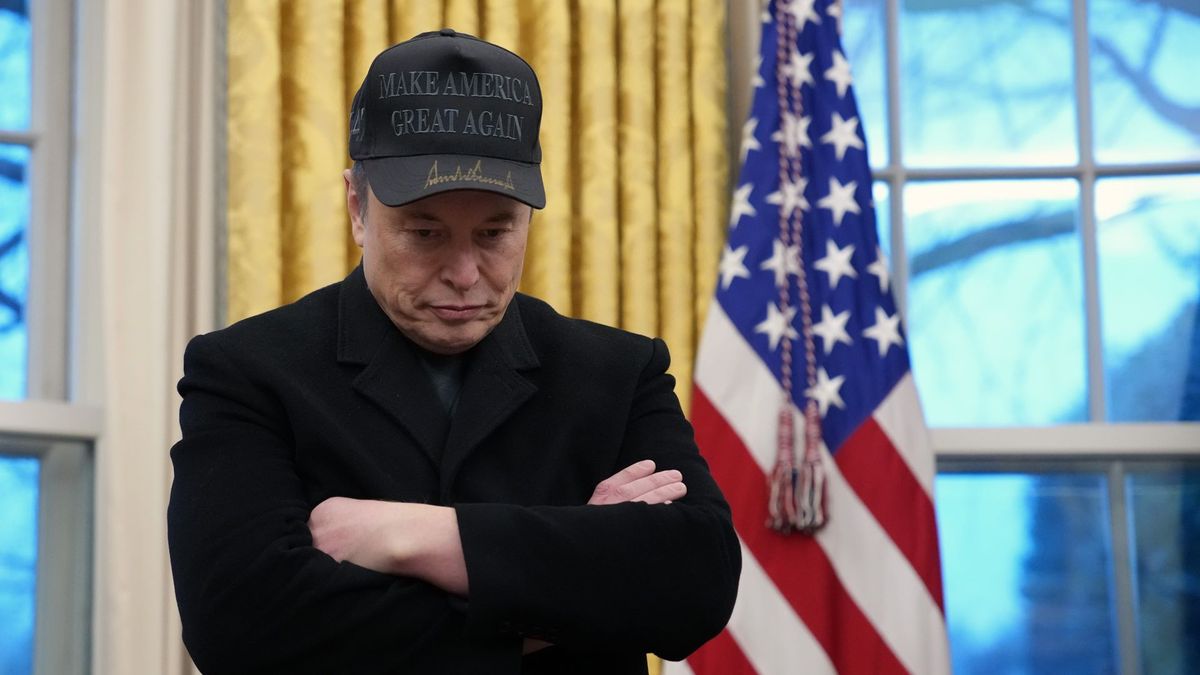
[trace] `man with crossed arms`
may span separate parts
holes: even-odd
[[[646,673],[645,652],[680,660],[722,629],[732,610],[740,567],[740,552],[726,503],[701,458],[675,395],[664,342],[560,315],[540,300],[517,293],[533,209],[545,207],[538,138],[542,99],[535,74],[521,58],[490,43],[446,29],[399,44],[377,56],[353,102],[346,193],[354,240],[363,250],[362,263],[346,279],[278,309],[193,340],[186,351],[180,441],[172,450],[175,473],[169,512],[169,542],[185,643],[203,672],[426,673]]]

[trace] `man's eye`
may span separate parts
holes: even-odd
[[[503,228],[494,228],[483,230],[482,234],[486,238],[493,239],[499,237],[504,234],[507,230]]]
[[[426,239],[431,238],[434,234],[434,230],[430,229],[415,229],[410,231],[421,239]]]

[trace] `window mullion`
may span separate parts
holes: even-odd
[[[25,315],[28,344],[27,397],[33,399],[65,399],[67,391],[67,311],[69,278],[68,229],[70,184],[69,155],[72,132],[70,112],[71,50],[63,45],[71,45],[71,3],[65,0],[31,3],[32,45],[32,135],[37,141],[29,166],[30,214],[27,232],[29,263],[29,280]]]
[[[1106,418],[1106,392],[1101,329],[1101,312],[1098,283],[1098,236],[1095,218],[1095,184],[1096,176],[1093,144],[1087,4],[1086,0],[1072,0],[1075,62],[1074,76],[1079,149],[1080,183],[1080,200],[1079,221],[1083,279],[1086,356],[1087,360],[1089,420],[1102,423]]]
[[[906,171],[903,161],[901,130],[900,91],[900,58],[899,37],[900,7],[899,0],[885,0],[885,27],[886,31],[885,48],[887,115],[889,156],[888,167],[890,237],[891,241],[893,290],[896,303],[907,330],[907,257],[904,233],[904,189],[906,181]]]
[[[0,130],[0,144],[15,145],[24,145],[32,148],[38,141],[37,137],[34,133],[8,130]]]
[[[1136,606],[1134,599],[1130,528],[1130,520],[1127,507],[1125,461],[1119,460],[1111,463],[1108,470],[1110,523],[1112,543],[1117,636],[1122,675],[1141,675],[1137,635]]]

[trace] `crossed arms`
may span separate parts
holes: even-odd
[[[308,525],[312,535],[314,547],[340,562],[347,561],[381,573],[420,579],[457,596],[469,597],[469,581],[454,508],[424,504],[331,497],[313,509]],[[680,471],[674,469],[655,472],[654,460],[644,460],[628,467],[598,484],[587,504],[597,506],[627,502],[640,502],[648,504],[668,504],[687,495]]]
[[[419,579],[459,597],[469,597],[469,580],[454,508],[424,504],[331,497],[313,509],[308,525],[313,537],[313,546],[339,562],[346,561],[382,573]],[[597,506],[627,502],[667,504],[686,495],[686,487],[678,470],[656,471],[653,460],[644,460],[628,467],[599,483],[587,504]],[[523,653],[530,653],[552,645],[544,640],[525,638]]]

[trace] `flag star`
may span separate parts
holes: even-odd
[[[752,217],[757,215],[756,210],[749,202],[749,198],[753,190],[753,183],[746,183],[738,188],[735,192],[734,198],[734,202],[731,208],[730,224],[730,228],[735,228],[744,214]]]
[[[727,289],[735,278],[750,278],[750,273],[744,262],[749,246],[745,245],[733,250],[727,245],[721,259],[719,267],[722,284],[722,289]]]
[[[798,88],[805,84],[813,85],[814,81],[811,71],[811,64],[815,55],[814,53],[802,54],[796,51],[792,51],[788,63],[783,66],[782,70],[792,86]]]
[[[831,379],[824,368],[820,368],[817,373],[818,381],[804,393],[818,402],[821,418],[825,417],[831,405],[844,409],[845,405],[840,395],[840,389],[846,377],[840,375]]]
[[[885,356],[891,345],[902,346],[904,341],[899,332],[900,313],[890,316],[880,307],[875,307],[875,324],[863,330],[864,337],[877,341],[880,358]]]
[[[803,195],[807,185],[807,178],[800,178],[794,183],[785,179],[781,184],[780,190],[769,194],[766,198],[767,203],[780,206],[781,215],[786,218],[790,218],[793,211],[798,207],[805,211],[811,207]]]
[[[844,120],[839,113],[833,112],[831,119],[831,130],[820,137],[820,142],[834,146],[836,156],[839,161],[843,159],[846,151],[850,147],[864,150],[864,145],[857,132],[859,121],[857,117],[852,117],[848,120]]]
[[[777,349],[780,341],[785,335],[790,339],[795,339],[799,336],[791,324],[796,312],[796,307],[789,307],[782,313],[774,303],[768,303],[767,309],[768,315],[766,319],[758,324],[754,329],[756,333],[762,333],[767,335],[771,351]]]
[[[839,35],[842,35],[843,6],[842,0],[832,0],[827,8],[826,13],[837,20],[837,30]]]
[[[786,274],[798,275],[800,271],[799,250],[797,246],[791,246],[785,247],[781,240],[777,239],[773,241],[773,252],[770,258],[761,264],[760,269],[774,271],[776,287],[781,287],[785,284]]]
[[[773,17],[769,9],[769,0],[762,0],[761,4],[760,17],[761,23],[766,24],[772,22]]]
[[[750,150],[761,150],[761,145],[755,135],[757,123],[757,119],[751,116],[743,126],[741,146],[741,158],[744,163]]]
[[[811,140],[808,134],[808,128],[811,122],[811,117],[798,117],[785,110],[782,114],[782,123],[780,129],[771,135],[771,140],[782,143],[790,156],[798,156],[800,147],[812,147]]]
[[[754,73],[752,81],[753,87],[756,88],[764,86],[765,82],[761,74],[761,70],[763,59],[761,53],[756,56],[754,69]]]
[[[846,92],[853,81],[850,65],[843,55],[841,51],[835,50],[833,53],[833,65],[828,69],[824,73],[825,78],[835,83],[839,98],[844,98]]]
[[[815,269],[825,272],[829,277],[829,287],[831,291],[836,289],[842,277],[857,278],[857,274],[852,265],[850,259],[855,249],[854,244],[849,244],[844,248],[839,248],[833,240],[828,239],[826,256],[816,261],[813,265]]]
[[[822,338],[825,354],[829,354],[835,345],[840,342],[848,345],[852,344],[852,340],[846,330],[846,326],[851,314],[850,309],[835,315],[827,304],[822,306],[822,320],[812,327],[813,332]]]
[[[815,11],[815,0],[793,0],[787,5],[787,10],[795,18],[797,32],[803,31],[807,21],[817,24],[821,23],[819,15]]]
[[[890,281],[890,275],[887,261],[881,248],[877,246],[877,255],[875,261],[868,265],[866,269],[871,274],[877,276],[879,281],[881,292],[886,293],[888,292]]]
[[[818,207],[831,210],[835,226],[840,226],[845,213],[849,212],[856,214],[862,213],[854,197],[854,193],[857,188],[857,181],[852,181],[843,185],[834,177],[830,177],[829,193],[818,201]]]

